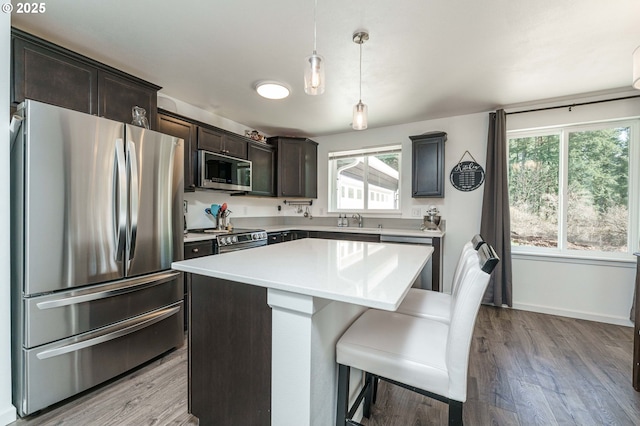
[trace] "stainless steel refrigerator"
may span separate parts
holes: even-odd
[[[12,334],[13,402],[23,417],[116,376],[184,343],[182,275],[170,269],[171,261],[182,259],[183,140],[157,132],[33,101],[24,101],[17,113],[23,120],[11,150]]]

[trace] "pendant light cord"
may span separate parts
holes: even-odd
[[[316,50],[317,30],[317,23],[316,25],[317,19],[317,0],[315,0],[314,3],[314,47],[313,52],[314,56],[316,54]]]
[[[362,81],[362,47],[363,41],[362,38],[359,42],[360,51],[359,68],[360,83],[359,84],[359,103],[361,103]]]

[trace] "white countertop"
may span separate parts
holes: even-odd
[[[172,268],[176,270],[290,292],[386,310],[396,310],[413,282],[429,259],[433,251],[432,246],[358,242],[318,239],[301,239],[293,241],[172,263]]]
[[[258,226],[257,228],[270,232],[291,231],[295,230],[304,231],[338,232],[349,233],[361,233],[382,235],[405,236],[426,238],[443,237],[446,232],[440,231],[422,231],[418,229],[414,229],[376,228],[361,228],[352,226],[348,227],[337,227],[318,225],[272,225],[270,226]],[[184,242],[190,242],[215,239],[215,234],[189,233],[185,235]]]

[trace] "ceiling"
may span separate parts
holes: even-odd
[[[12,14],[12,25],[162,86],[162,93],[271,135],[317,136],[351,131],[352,107],[359,100],[358,47],[351,39],[357,29],[366,29],[371,37],[363,47],[362,101],[369,106],[369,128],[486,111],[501,107],[595,92],[619,92],[631,89],[632,52],[640,43],[640,0],[458,0],[371,0],[365,1],[317,0],[317,52],[326,59],[326,92],[320,96],[305,95],[303,88],[304,62],[313,50],[313,0],[136,0],[54,0],[46,3],[46,12],[40,15]],[[258,96],[253,87],[261,80],[277,80],[291,88],[291,95],[283,100],[267,100]]]

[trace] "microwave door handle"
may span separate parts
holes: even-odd
[[[130,197],[129,201],[130,209],[130,220],[129,243],[129,260],[133,259],[135,252],[137,232],[137,228],[139,209],[139,179],[135,144],[131,141],[127,141],[127,157],[129,164],[129,189]]]
[[[116,261],[124,261],[124,256],[126,240],[127,199],[126,176],[126,168],[123,139],[118,138],[115,143],[114,190],[114,224],[116,248]]]

